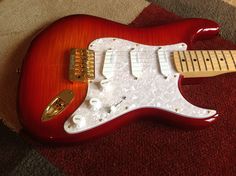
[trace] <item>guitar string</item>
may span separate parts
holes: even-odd
[[[133,62],[129,56],[127,59],[128,61],[135,64],[148,64],[153,62],[150,62],[150,60],[157,61],[160,59],[155,56],[155,58],[149,58],[152,56],[147,56],[145,57],[138,57],[138,62],[134,61]],[[103,57],[100,59],[95,59],[95,64],[104,64],[105,60],[105,58]],[[113,62],[117,63],[122,63],[123,61],[119,59],[115,59],[117,60]],[[184,61],[188,62],[192,60],[187,61],[184,57],[183,59],[185,59],[181,62],[186,62]],[[231,60],[232,62],[233,63],[231,63],[227,61],[228,64],[233,65],[234,65],[232,60]],[[107,64],[111,64],[113,63],[109,63]],[[224,63],[220,63],[218,64],[222,64]],[[134,59],[136,59],[135,57]],[[191,59],[190,57],[189,59]],[[218,58],[217,60],[219,60]]]
[[[174,55],[173,53],[165,54],[151,53],[153,54],[150,54],[146,56],[140,56],[140,55],[136,57],[134,56],[133,58],[135,59],[137,58],[139,61],[140,59],[149,60],[157,59],[161,56],[163,57],[170,56],[168,57],[173,57]],[[207,59],[207,56],[206,58],[204,57],[186,57],[183,56],[179,58],[184,60],[181,61],[186,61],[186,59],[190,59],[190,60],[202,58],[205,59]],[[116,57],[118,56],[119,57],[129,57],[127,58],[132,59],[129,53],[128,53],[124,55],[118,54],[113,55]],[[103,61],[104,59],[105,61],[106,55],[102,54],[96,55],[95,55],[95,63],[98,58],[96,58],[97,57],[102,57]],[[235,58],[230,56],[225,56],[226,58],[230,58],[232,61],[235,60],[236,56]],[[214,57],[210,57],[213,58],[215,57],[217,60],[220,60],[220,58],[218,58],[214,56]],[[106,57],[108,57],[109,60],[109,57],[112,57],[112,55],[110,55]],[[151,57],[156,57],[154,58],[149,58]]]
[[[148,65],[151,63],[149,62],[143,62],[137,63],[140,65],[131,65],[133,64],[129,62],[125,62],[127,63],[121,67],[126,67],[128,66],[131,70],[136,69],[140,69],[142,70],[138,70],[142,72],[145,68],[147,69],[152,67],[153,65],[154,64],[156,68],[160,69],[160,63],[156,62],[155,64],[154,61],[152,65]],[[113,63],[115,64],[112,66],[107,66],[109,65],[104,66],[104,62],[99,62],[94,64],[96,65],[94,66],[97,66],[103,69],[110,69],[105,72],[107,72],[111,73],[115,71],[116,70],[120,70],[115,67],[117,66],[113,66],[120,63],[115,62],[117,63]],[[201,71],[200,69],[199,71]],[[204,71],[203,69],[202,71]]]
[[[142,64],[147,64],[152,63],[148,61],[153,60],[159,62],[156,60],[160,60],[159,59],[156,53],[154,53],[154,54],[142,57],[139,56],[137,59],[138,59],[138,62],[132,61],[130,56],[128,54],[126,55],[125,56],[128,57],[129,60],[128,61],[132,63],[130,64],[139,64],[144,65]],[[186,58],[185,57],[181,58],[181,57],[179,58],[183,61],[180,62],[184,62],[186,61],[189,65],[189,62],[190,61],[196,61],[193,59],[199,59],[199,57],[194,58],[190,57]],[[230,56],[231,60],[230,58],[231,63],[227,58],[228,61],[226,61],[230,66],[234,66],[236,69],[236,65],[233,63],[235,59],[231,57]],[[99,63],[96,59],[95,61],[95,64],[103,64],[105,63],[105,59],[104,54],[102,60],[99,60]],[[172,55],[174,54],[170,54],[169,58],[170,57],[174,57]],[[115,55],[118,56],[123,56],[125,55]],[[218,63],[221,65],[224,63]],[[215,58],[218,60],[219,60],[219,58]],[[154,57],[155,58],[150,58],[150,57]],[[202,59],[206,59],[208,58],[204,58]],[[113,63],[109,63],[107,64],[111,64]],[[165,64],[167,62],[166,60]],[[189,60],[189,61],[188,62],[188,58]],[[134,59],[136,59],[135,57]],[[115,62],[117,62],[116,60]]]
[[[193,51],[197,52],[197,51],[201,52],[202,51],[214,51],[218,52],[216,51],[222,52],[220,51],[232,52],[236,52],[236,50],[207,50],[209,49],[205,50],[172,50],[174,49],[170,50],[167,49],[163,50],[158,50],[160,49],[152,50],[146,50],[148,49],[142,50],[136,50],[138,51],[130,49],[128,50],[111,50],[110,52],[112,52],[117,53],[117,52],[121,53],[125,52],[130,53],[132,51],[136,52],[134,53],[144,52],[148,52],[153,51],[151,52],[156,52],[160,53],[158,52],[164,53],[173,52],[178,51],[176,52],[181,51],[189,52]],[[91,50],[94,51],[96,53],[104,53],[108,52],[110,51],[109,50],[102,51],[96,50]],[[232,54],[236,54],[236,53],[232,53]]]
[[[173,50],[157,51],[149,50],[151,51],[144,50],[146,51],[134,51],[136,52],[132,54],[136,55],[134,54],[147,53],[147,51],[150,55],[149,56],[152,54],[159,55],[167,55],[167,54],[171,56],[175,53],[173,52],[182,52],[178,50],[174,51],[176,50]],[[105,52],[100,51],[96,51],[95,53],[95,57],[98,56],[104,56],[104,58],[107,54],[108,56],[108,57],[113,55],[114,54],[116,56],[128,56],[126,55],[130,56],[132,53],[129,52],[131,51],[117,51],[113,53],[109,54],[111,53],[107,53],[104,51]],[[234,53],[230,54],[230,52],[229,53],[219,54],[215,54],[215,56],[219,56],[220,55],[228,57],[233,57],[233,59],[236,59],[236,53]],[[185,52],[191,53],[188,51],[196,51],[194,52],[200,51],[198,52],[205,51],[217,51],[215,50],[186,50]],[[116,54],[117,52],[121,53],[123,54]],[[228,51],[233,51],[231,50],[226,50]],[[149,52],[152,51],[152,53]],[[222,50],[217,50],[220,51]],[[125,54],[122,53],[127,53]],[[139,55],[138,57],[140,57]],[[197,56],[196,58],[198,58]]]
[[[148,60],[153,59],[151,60],[157,61],[155,64],[160,64],[164,62],[158,63],[158,60],[157,62],[158,58],[162,54],[165,58],[168,53],[169,57],[173,57],[175,51],[179,52],[181,50],[167,50],[163,51],[151,50],[140,51],[136,51],[132,54],[148,53],[146,52],[150,53],[150,51],[152,51],[151,54],[144,56],[140,56],[139,54],[136,58],[134,55],[134,59],[138,59],[138,62],[132,61],[131,55],[132,55],[131,51],[124,51],[118,50],[120,51],[113,51],[113,53],[107,53],[106,52],[108,51],[95,51],[95,57],[101,57],[103,58],[99,60],[99,63],[95,58],[95,65],[97,64],[101,64],[105,65],[106,64],[105,68],[111,68],[115,66],[110,66],[106,65],[109,64],[110,65],[114,63],[105,63],[106,58],[104,57],[112,57],[113,54],[116,56],[123,56],[128,57],[128,64],[131,64],[131,68],[137,68],[142,67],[146,64],[152,63],[146,60]],[[186,52],[191,53],[188,51],[200,51],[201,53],[201,50],[188,50],[184,52]],[[118,59],[118,61],[116,60],[114,64],[119,63],[119,61],[121,61],[120,64],[122,61]],[[179,59],[184,59],[183,61],[187,60],[186,56]],[[189,57],[187,57],[191,60],[195,58]],[[231,60],[233,59],[234,61],[234,56],[233,56]],[[231,51],[228,53],[231,53],[232,50],[228,50]],[[121,54],[117,54],[117,52],[121,53]],[[223,57],[226,54],[222,54]],[[150,57],[154,57],[155,58],[150,58]],[[123,54],[124,52],[127,54]],[[196,57],[197,59],[200,57]],[[211,50],[214,51],[216,50]],[[166,63],[165,61],[164,63]],[[216,57],[216,54],[215,55]],[[204,58],[205,60],[205,57]],[[134,65],[135,64],[137,65]]]

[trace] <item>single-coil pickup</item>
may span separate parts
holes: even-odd
[[[142,66],[139,55],[139,51],[138,51],[134,49],[133,48],[130,52],[131,68],[132,74],[135,78],[139,78],[141,76],[142,72]]]
[[[168,60],[170,56],[170,52],[163,50],[157,50],[159,64],[160,66],[160,70],[162,74],[166,77],[169,77],[167,76],[171,73],[170,68],[168,61]]]
[[[104,75],[106,79],[108,79],[112,77],[114,73],[116,60],[116,51],[112,50],[113,49],[108,49],[105,54],[105,57],[103,67],[103,71],[102,69],[103,77]]]

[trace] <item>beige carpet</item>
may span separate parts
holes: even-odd
[[[12,129],[18,131],[21,127],[17,117],[16,104],[19,75],[16,73],[16,69],[20,67],[28,46],[34,35],[42,28],[55,20],[67,15],[74,14],[89,14],[113,20],[121,23],[128,24],[150,3],[144,0],[137,0],[133,1],[129,0],[121,0],[123,1],[115,0],[75,0],[71,1],[55,0],[20,0],[1,0],[0,3],[0,74],[0,119],[3,119],[4,123]]]
[[[236,0],[222,0],[225,2],[230,4],[231,5],[236,6]]]

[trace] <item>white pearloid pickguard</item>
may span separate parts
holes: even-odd
[[[186,50],[187,48],[186,44],[182,43],[172,45],[160,46],[151,46],[139,44],[122,39],[106,38],[101,38],[92,42],[88,48],[95,51],[95,79],[89,85],[86,98],[81,105],[64,124],[64,128],[67,133],[77,133],[85,131],[103,124],[116,118],[122,118],[121,115],[139,108],[158,108],[189,118],[194,118],[199,119],[211,117],[215,115],[217,111],[197,107],[186,101],[179,91],[178,85],[179,75],[176,71],[172,62],[171,51],[180,50]],[[112,70],[112,76],[107,80],[109,81],[108,86],[102,86],[108,84],[103,84],[104,80],[107,81],[102,73],[105,55],[107,50],[113,50],[116,55],[116,58]],[[138,52],[139,65],[139,78],[132,76],[130,54],[130,50],[134,50]],[[101,82],[103,79],[102,85],[101,87]],[[140,73],[140,67],[142,68]]]

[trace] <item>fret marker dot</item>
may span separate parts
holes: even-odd
[[[193,59],[193,61],[198,61],[195,59]]]
[[[207,61],[209,61],[208,57],[206,60]]]
[[[182,59],[182,62],[185,62],[185,59]]]
[[[221,58],[219,59],[222,61],[225,59]]]

